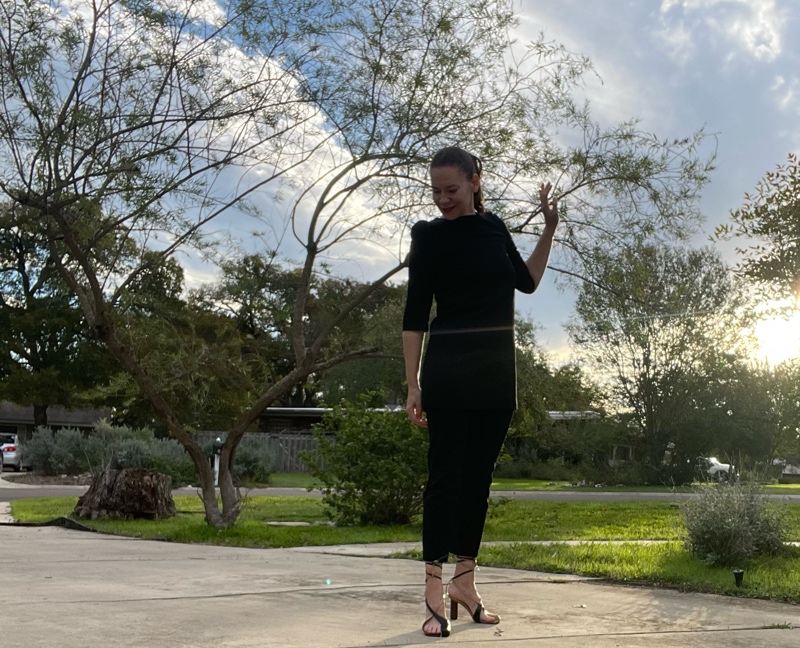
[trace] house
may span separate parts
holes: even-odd
[[[110,416],[110,410],[98,409],[75,409],[69,410],[59,406],[50,406],[47,411],[48,427],[54,430],[68,428],[88,431],[93,429],[99,420]],[[17,434],[21,440],[30,439],[35,429],[34,418],[34,408],[30,406],[21,406],[5,401],[0,401],[0,433]]]

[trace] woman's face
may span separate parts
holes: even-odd
[[[472,178],[467,178],[459,168],[454,166],[444,166],[442,167],[434,167],[430,171],[433,201],[444,217],[451,220],[463,215],[475,213],[474,204],[474,194],[480,187],[480,177],[475,173]]]

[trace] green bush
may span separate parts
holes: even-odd
[[[172,486],[177,487],[189,484],[196,483],[197,479],[196,469],[191,458],[178,441],[170,438],[154,439],[151,445],[151,451],[148,468],[152,471],[168,475],[172,478]]]
[[[534,479],[550,481],[575,481],[580,479],[579,474],[575,467],[568,465],[564,465],[560,460],[549,460],[545,462],[536,462],[525,459],[499,465],[495,468],[494,477],[521,479]]]
[[[246,434],[241,440],[234,455],[233,474],[236,483],[246,482],[260,484],[268,484],[273,464],[271,453],[268,451],[266,435],[258,435]]]
[[[333,409],[313,431],[318,443],[318,456],[306,451],[301,457],[322,485],[324,492],[323,502],[330,517],[341,525],[386,525],[407,524],[421,512],[422,496],[427,474],[427,432],[409,422],[404,412],[389,413],[368,409],[366,395],[357,403],[346,403]]]
[[[23,444],[23,455],[34,471],[46,475],[57,475],[62,474],[75,475],[87,472],[97,473],[110,466],[117,469],[130,468],[143,468],[168,475],[172,478],[173,486],[185,485],[196,480],[196,472],[192,460],[179,443],[173,439],[155,439],[152,429],[135,429],[124,426],[113,426],[102,420],[88,437],[76,430],[61,430],[55,433],[48,428],[38,428],[31,439]]]
[[[42,474],[51,476],[64,474],[75,475],[89,471],[91,456],[86,452],[85,441],[81,432],[73,429],[63,429],[54,434],[50,428],[40,427],[35,430],[31,439],[21,444],[24,461],[30,465],[33,470]]]
[[[614,467],[604,464],[605,465],[588,464],[581,464],[577,469],[581,478],[592,484],[619,485],[642,485],[648,483],[647,478],[648,471],[646,467],[639,464],[631,463]]]
[[[39,427],[33,432],[32,439],[22,442],[22,458],[35,472],[45,475],[53,475],[57,474],[52,462],[52,458],[55,446],[55,440],[51,428]]]
[[[776,554],[783,550],[785,537],[782,511],[768,500],[762,489],[754,484],[713,484],[698,488],[693,497],[681,505],[687,532],[686,547],[697,557],[708,563],[733,566],[755,556]]]
[[[116,469],[141,468],[149,468],[151,452],[151,445],[146,441],[139,439],[124,439],[113,446],[113,458],[112,467]]]
[[[529,460],[519,460],[515,461],[508,461],[502,462],[498,461],[493,474],[497,478],[522,479],[534,479],[533,474],[536,469],[537,463]]]

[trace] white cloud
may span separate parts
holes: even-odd
[[[774,94],[776,98],[778,108],[783,112],[787,112],[791,111],[796,112],[800,111],[800,77],[796,76],[788,79],[781,75],[777,75],[770,89]]]
[[[655,36],[664,45],[667,52],[671,59],[682,65],[686,65],[693,57],[695,53],[695,46],[691,30],[685,26],[682,20],[679,24],[666,27],[655,32]]]
[[[660,38],[669,44],[687,40],[687,33],[690,41],[705,40],[709,37],[720,38],[722,42],[734,47],[725,55],[728,63],[743,54],[758,61],[772,62],[782,54],[784,41],[783,34],[788,10],[780,0],[662,0],[660,8],[663,26],[659,33]],[[674,57],[679,60],[686,55],[686,50],[673,48]]]

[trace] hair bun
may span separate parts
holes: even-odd
[[[475,172],[480,176],[482,175],[482,162],[480,158],[473,154],[470,154],[475,168]]]

